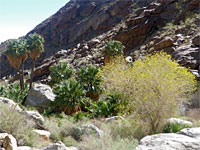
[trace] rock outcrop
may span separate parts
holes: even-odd
[[[27,105],[37,107],[42,109],[47,108],[48,108],[50,103],[54,101],[55,97],[55,95],[54,95],[52,90],[48,85],[42,84],[34,84],[31,90],[30,90],[28,95],[25,101],[25,105]]]
[[[140,142],[138,148],[137,146],[136,150],[199,150],[200,148],[200,128],[186,128],[177,133],[156,134],[154,135],[144,137]]]

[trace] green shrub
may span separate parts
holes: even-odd
[[[72,76],[74,72],[73,68],[71,66],[70,67],[68,63],[65,62],[61,63],[62,62],[59,63],[54,65],[50,67],[50,71],[51,71],[50,75],[52,79],[50,79],[52,80],[48,83],[52,86],[61,82],[62,81],[67,80],[72,77]]]
[[[67,114],[70,115],[80,110],[80,103],[81,99],[85,96],[85,92],[83,88],[80,83],[75,80],[71,80],[67,81],[64,81],[61,83],[55,86],[55,88],[53,89],[56,96],[55,100],[52,105],[53,106],[59,110],[63,111]]]
[[[108,93],[112,93],[114,91],[123,94],[125,98],[129,100],[130,103],[127,108],[128,112],[134,114],[149,125],[151,129],[151,133],[159,132],[162,128],[165,119],[169,118],[174,115],[176,111],[178,106],[182,101],[186,101],[188,96],[196,89],[196,82],[195,77],[188,69],[179,66],[176,62],[172,61],[170,56],[166,54],[161,52],[153,55],[147,55],[144,59],[140,59],[134,62],[133,66],[128,66],[123,59],[118,59],[112,63],[108,64],[101,70],[100,75],[103,81],[103,85]]]
[[[178,132],[183,129],[186,128],[191,128],[191,126],[183,124],[175,123],[167,123],[163,128],[163,132],[166,133],[174,133]]]
[[[103,56],[118,56],[123,54],[123,51],[124,47],[121,42],[113,40],[112,40],[107,43],[106,44],[105,49],[101,52],[105,55]]]
[[[0,87],[0,95],[1,97],[5,97],[9,99],[13,100],[17,103],[19,104],[23,103],[23,102],[25,98],[28,94],[28,84],[25,84],[25,88],[23,92],[22,92],[20,88],[20,84],[18,83],[19,82],[15,83],[5,86]]]

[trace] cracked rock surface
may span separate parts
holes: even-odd
[[[199,150],[200,148],[200,128],[186,128],[177,133],[172,133],[158,134],[144,137],[140,142],[139,146],[135,149],[138,150]]]

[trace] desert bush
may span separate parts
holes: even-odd
[[[43,141],[39,138],[40,137],[32,132],[34,125],[34,124],[31,120],[27,120],[25,115],[22,114],[16,111],[15,108],[9,107],[9,106],[5,104],[1,104],[0,107],[0,132],[3,132],[8,133],[12,135],[16,138],[18,145],[34,146],[39,147],[37,146],[41,146]]]
[[[137,140],[133,139],[125,138],[121,138],[118,136],[114,138],[108,133],[107,133],[100,139],[99,139],[91,135],[83,137],[83,139],[80,144],[79,147],[80,150],[95,150],[122,150],[120,149],[127,150],[132,150],[136,147],[138,143]]]
[[[179,66],[176,62],[172,61],[170,56],[162,52],[151,55],[147,55],[144,59],[140,59],[134,62],[133,66],[128,66],[125,61],[120,58],[116,59],[113,63],[108,64],[101,70],[100,74],[102,78],[104,87],[108,93],[115,91],[123,94],[130,102],[127,108],[128,112],[130,112],[138,117],[145,122],[148,123],[151,129],[151,133],[155,133],[161,130],[165,119],[170,118],[176,111],[178,106],[182,101],[186,101],[188,96],[196,89],[196,82],[195,77],[188,69]]]
[[[71,121],[66,118],[60,118],[53,116],[49,118],[46,118],[44,124],[45,128],[49,130],[51,133],[50,139],[54,142],[61,141],[67,146],[75,146],[77,145],[77,141],[74,138],[74,128],[78,125],[76,125]]]
[[[28,94],[28,84],[25,84],[24,87],[24,91],[21,91],[20,86],[20,85],[17,81],[17,83],[10,84],[5,86],[0,87],[0,95],[1,97],[5,97],[14,101],[19,104],[23,103],[23,102],[25,98]]]
[[[48,83],[52,86],[61,82],[62,81],[67,80],[72,77],[72,76],[74,72],[73,68],[71,66],[70,67],[68,63],[64,62],[61,63],[60,61],[59,63],[52,66],[50,68],[51,74],[50,72],[51,79],[52,80]]]

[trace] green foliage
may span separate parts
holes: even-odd
[[[101,52],[106,56],[118,56],[123,54],[123,51],[124,47],[121,42],[113,40],[111,41],[110,41],[107,43],[106,44],[105,49]]]
[[[178,106],[182,101],[186,101],[187,97],[196,89],[196,82],[195,77],[188,69],[179,66],[176,62],[172,61],[170,56],[166,54],[161,52],[153,55],[147,55],[144,59],[140,59],[134,62],[133,66],[128,66],[122,59],[118,59],[114,62],[107,65],[104,68],[100,73],[103,81],[103,85],[108,93],[110,93],[114,91],[123,94],[125,98],[129,100],[130,104],[128,106],[127,111],[131,112],[137,116],[142,120],[148,123],[151,128],[151,133],[157,132],[161,129],[163,125],[164,119],[170,118],[176,111]]]
[[[191,128],[191,126],[183,124],[175,123],[167,123],[163,128],[163,132],[166,133],[174,133],[178,132],[183,129],[186,128]]]
[[[97,93],[101,92],[101,89],[100,84],[101,80],[97,75],[99,71],[99,68],[95,66],[89,66],[87,67],[82,67],[78,70],[77,75],[77,81],[78,79],[80,83],[87,92],[88,93],[97,92]]]
[[[122,95],[118,94],[111,94],[107,96],[105,97],[107,98],[97,101],[93,101],[89,99],[87,100],[82,101],[82,107],[83,105],[86,110],[88,113],[89,111],[89,117],[93,118],[94,117],[106,117],[115,116],[119,114],[120,114],[121,108],[126,106],[127,104],[125,100],[124,101]]]
[[[56,93],[56,98],[54,102],[53,101],[53,106],[54,106],[62,110],[62,111],[68,109],[74,109],[75,107],[80,105],[81,98],[82,99],[85,95],[85,90],[84,92],[83,88],[80,83],[75,80],[71,80],[67,81],[64,81],[59,84],[55,86],[54,91],[55,95]]]
[[[50,75],[52,79],[50,79],[52,80],[48,83],[52,86],[61,82],[62,81],[70,79],[74,73],[74,71],[72,67],[68,65],[69,64],[65,62],[63,63],[60,62],[60,63],[54,65],[50,67],[50,71],[51,71]]]
[[[23,55],[27,53],[27,48],[26,44],[27,44],[26,40],[22,39],[17,39],[15,40],[10,40],[9,42],[8,49],[6,51],[6,55],[13,56],[19,56]]]
[[[23,92],[22,92],[20,88],[20,84],[17,82],[18,83],[8,84],[10,85],[0,87],[0,95],[1,97],[5,97],[14,101],[19,104],[21,104],[24,100],[25,98],[28,94],[28,84],[25,84],[25,88]]]
[[[31,51],[35,51],[35,50],[41,53],[42,52],[44,52],[44,45],[43,47],[44,42],[44,38],[40,35],[36,33],[32,34],[31,33],[28,37],[27,41],[28,49]]]

